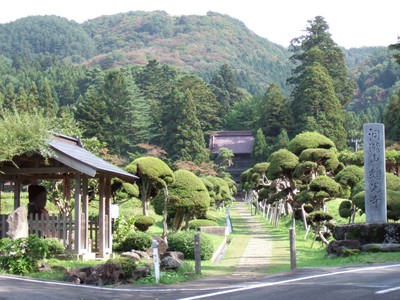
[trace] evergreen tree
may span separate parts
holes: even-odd
[[[14,86],[12,83],[8,83],[6,87],[6,93],[4,97],[3,104],[3,108],[7,110],[14,111],[15,111],[16,107],[17,97],[15,93]]]
[[[288,103],[284,97],[279,87],[275,84],[271,84],[262,98],[259,105],[258,114],[258,122],[259,126],[262,130],[267,138],[267,142],[272,143],[275,139],[280,133],[282,129],[289,130],[289,123],[291,119],[290,108]]]
[[[51,117],[55,117],[55,116],[57,112],[57,105],[54,99],[53,98],[50,84],[46,77],[44,78],[41,83],[40,88],[39,105],[40,107],[43,111],[46,116]]]
[[[176,85],[180,91],[184,93],[189,90],[191,93],[196,107],[196,111],[197,117],[200,122],[202,130],[207,138],[210,134],[210,133],[220,128],[221,124],[221,120],[218,115],[220,109],[220,105],[216,98],[216,97],[207,85],[203,80],[195,76],[188,75],[181,78],[177,81]]]
[[[287,149],[290,141],[287,131],[284,129],[283,128],[278,136],[277,135],[276,141],[274,147],[275,145],[275,147],[274,151],[278,151],[280,149]]]
[[[291,104],[295,122],[294,135],[304,130],[316,130],[334,140],[338,148],[344,148],[346,144],[346,133],[343,126],[344,122],[344,111],[343,106],[351,99],[354,89],[354,83],[348,79],[347,71],[344,60],[344,55],[340,49],[333,41],[328,31],[329,27],[323,17],[318,16],[313,20],[309,20],[309,25],[306,29],[307,34],[295,39],[291,43],[290,50],[293,54],[291,60],[295,63],[296,67],[293,71],[294,76],[287,80],[295,86],[292,93],[293,100]]]
[[[400,121],[399,123],[400,117],[400,93],[396,94],[398,95],[393,95],[390,100],[390,101],[385,110],[383,117],[383,121],[385,125],[386,137],[387,139],[396,141],[400,141]]]
[[[258,100],[256,97],[252,97],[245,95],[243,98],[234,104],[230,112],[227,113],[224,118],[224,124],[223,126],[225,130],[252,130],[257,128],[257,124],[258,120],[255,116],[259,115],[258,114]]]
[[[75,116],[83,129],[85,137],[91,137],[96,136],[100,142],[106,143],[112,153],[125,157],[137,150],[137,144],[147,142],[149,138],[147,130],[150,126],[148,122],[150,122],[148,108],[144,103],[136,87],[132,76],[121,70],[111,70],[106,72],[102,83],[98,86],[91,86],[83,99],[79,100]]]
[[[210,83],[210,86],[216,97],[221,106],[220,116],[221,118],[227,113],[228,113],[236,102],[243,98],[243,92],[239,89],[235,75],[232,68],[229,65],[225,64],[220,67],[218,71],[213,77]]]
[[[294,76],[288,82],[297,85],[298,78],[304,71],[307,66],[312,66],[316,61],[326,68],[328,74],[332,79],[335,92],[338,99],[343,106],[351,100],[355,89],[355,85],[353,81],[349,80],[349,77],[345,62],[344,54],[337,44],[333,41],[329,32],[329,25],[322,16],[316,16],[315,19],[308,21],[308,26],[306,29],[306,35],[296,38],[292,40],[289,49],[293,54],[290,60],[297,66],[293,71]]]
[[[261,128],[259,128],[256,133],[254,144],[253,148],[252,157],[255,163],[268,161],[267,160],[267,156],[268,148],[265,137]]]
[[[344,118],[343,109],[334,91],[333,83],[325,68],[318,63],[314,63],[314,65],[307,67],[299,78],[298,83],[293,93],[294,100],[292,103],[292,109],[294,113],[294,117],[296,126],[295,131],[296,134],[304,131],[317,131],[333,140],[338,148],[344,148],[346,144],[347,134],[344,128]]]
[[[163,100],[172,90],[177,78],[177,71],[173,68],[167,65],[162,65],[155,60],[150,60],[146,66],[139,71],[133,70],[132,71],[135,77],[135,81],[142,95],[147,102],[149,102],[150,110],[152,114],[153,126],[151,129],[152,143],[157,144],[161,130],[161,115],[162,117],[164,107]]]
[[[173,160],[183,160],[192,161],[196,163],[207,162],[209,159],[209,154],[205,144],[204,135],[199,121],[196,115],[196,108],[190,90],[183,93],[175,89],[170,95],[164,99],[165,106],[164,107],[162,119],[163,136],[162,140],[164,149],[168,152],[169,157]]]

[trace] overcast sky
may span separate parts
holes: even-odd
[[[394,0],[291,0],[107,0],[67,0],[11,0],[3,4],[0,13],[0,23],[6,23],[24,17],[34,15],[58,15],[80,23],[100,16],[138,10],[148,11],[163,10],[172,15],[186,15],[190,14],[203,15],[208,11],[223,13],[242,21],[249,29],[275,43],[287,47],[292,39],[301,36],[307,25],[307,21],[318,15],[323,16],[329,25],[333,40],[339,45],[346,48],[368,46],[386,46],[397,42],[397,38],[400,34],[400,0]]]

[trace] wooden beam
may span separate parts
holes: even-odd
[[[58,174],[75,172],[75,170],[69,167],[47,167],[27,168],[20,168],[6,167],[2,167],[4,168],[0,168],[0,172],[4,173],[4,175],[28,174]]]

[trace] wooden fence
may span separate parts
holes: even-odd
[[[28,219],[29,230],[27,234],[36,234],[40,237],[47,238],[55,238],[60,240],[66,248],[66,251],[72,253],[74,249],[75,223],[71,215],[67,217],[61,214],[57,215],[53,214],[45,217],[37,215],[30,215]],[[98,216],[89,216],[88,231],[88,241],[90,244],[92,252],[98,252],[99,239],[98,232]],[[7,221],[8,215],[0,215],[0,238],[7,237],[8,225]],[[82,223],[85,220],[84,215],[82,217]],[[85,225],[80,227],[84,229]],[[80,235],[84,237],[86,235]],[[87,241],[81,241],[85,243]]]
[[[277,227],[279,223],[280,217],[287,214],[284,203],[281,201],[276,202],[272,204],[268,204],[267,205],[266,200],[258,201],[259,200],[251,196],[245,198],[245,202],[247,202],[251,210],[252,214],[254,209],[254,214],[261,213],[263,217],[264,218],[268,220],[275,227]]]

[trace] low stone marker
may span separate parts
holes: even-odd
[[[364,124],[363,128],[364,140],[364,166],[365,188],[365,203],[366,223],[374,223],[387,222],[386,186],[385,169],[385,145],[384,124],[370,123],[368,124]]]
[[[20,238],[24,238],[28,237],[29,228],[27,216],[27,210],[26,208],[21,206],[22,207],[17,208],[14,212],[9,215],[7,219],[8,227],[9,228],[6,234],[7,236],[8,237],[14,240]]]

